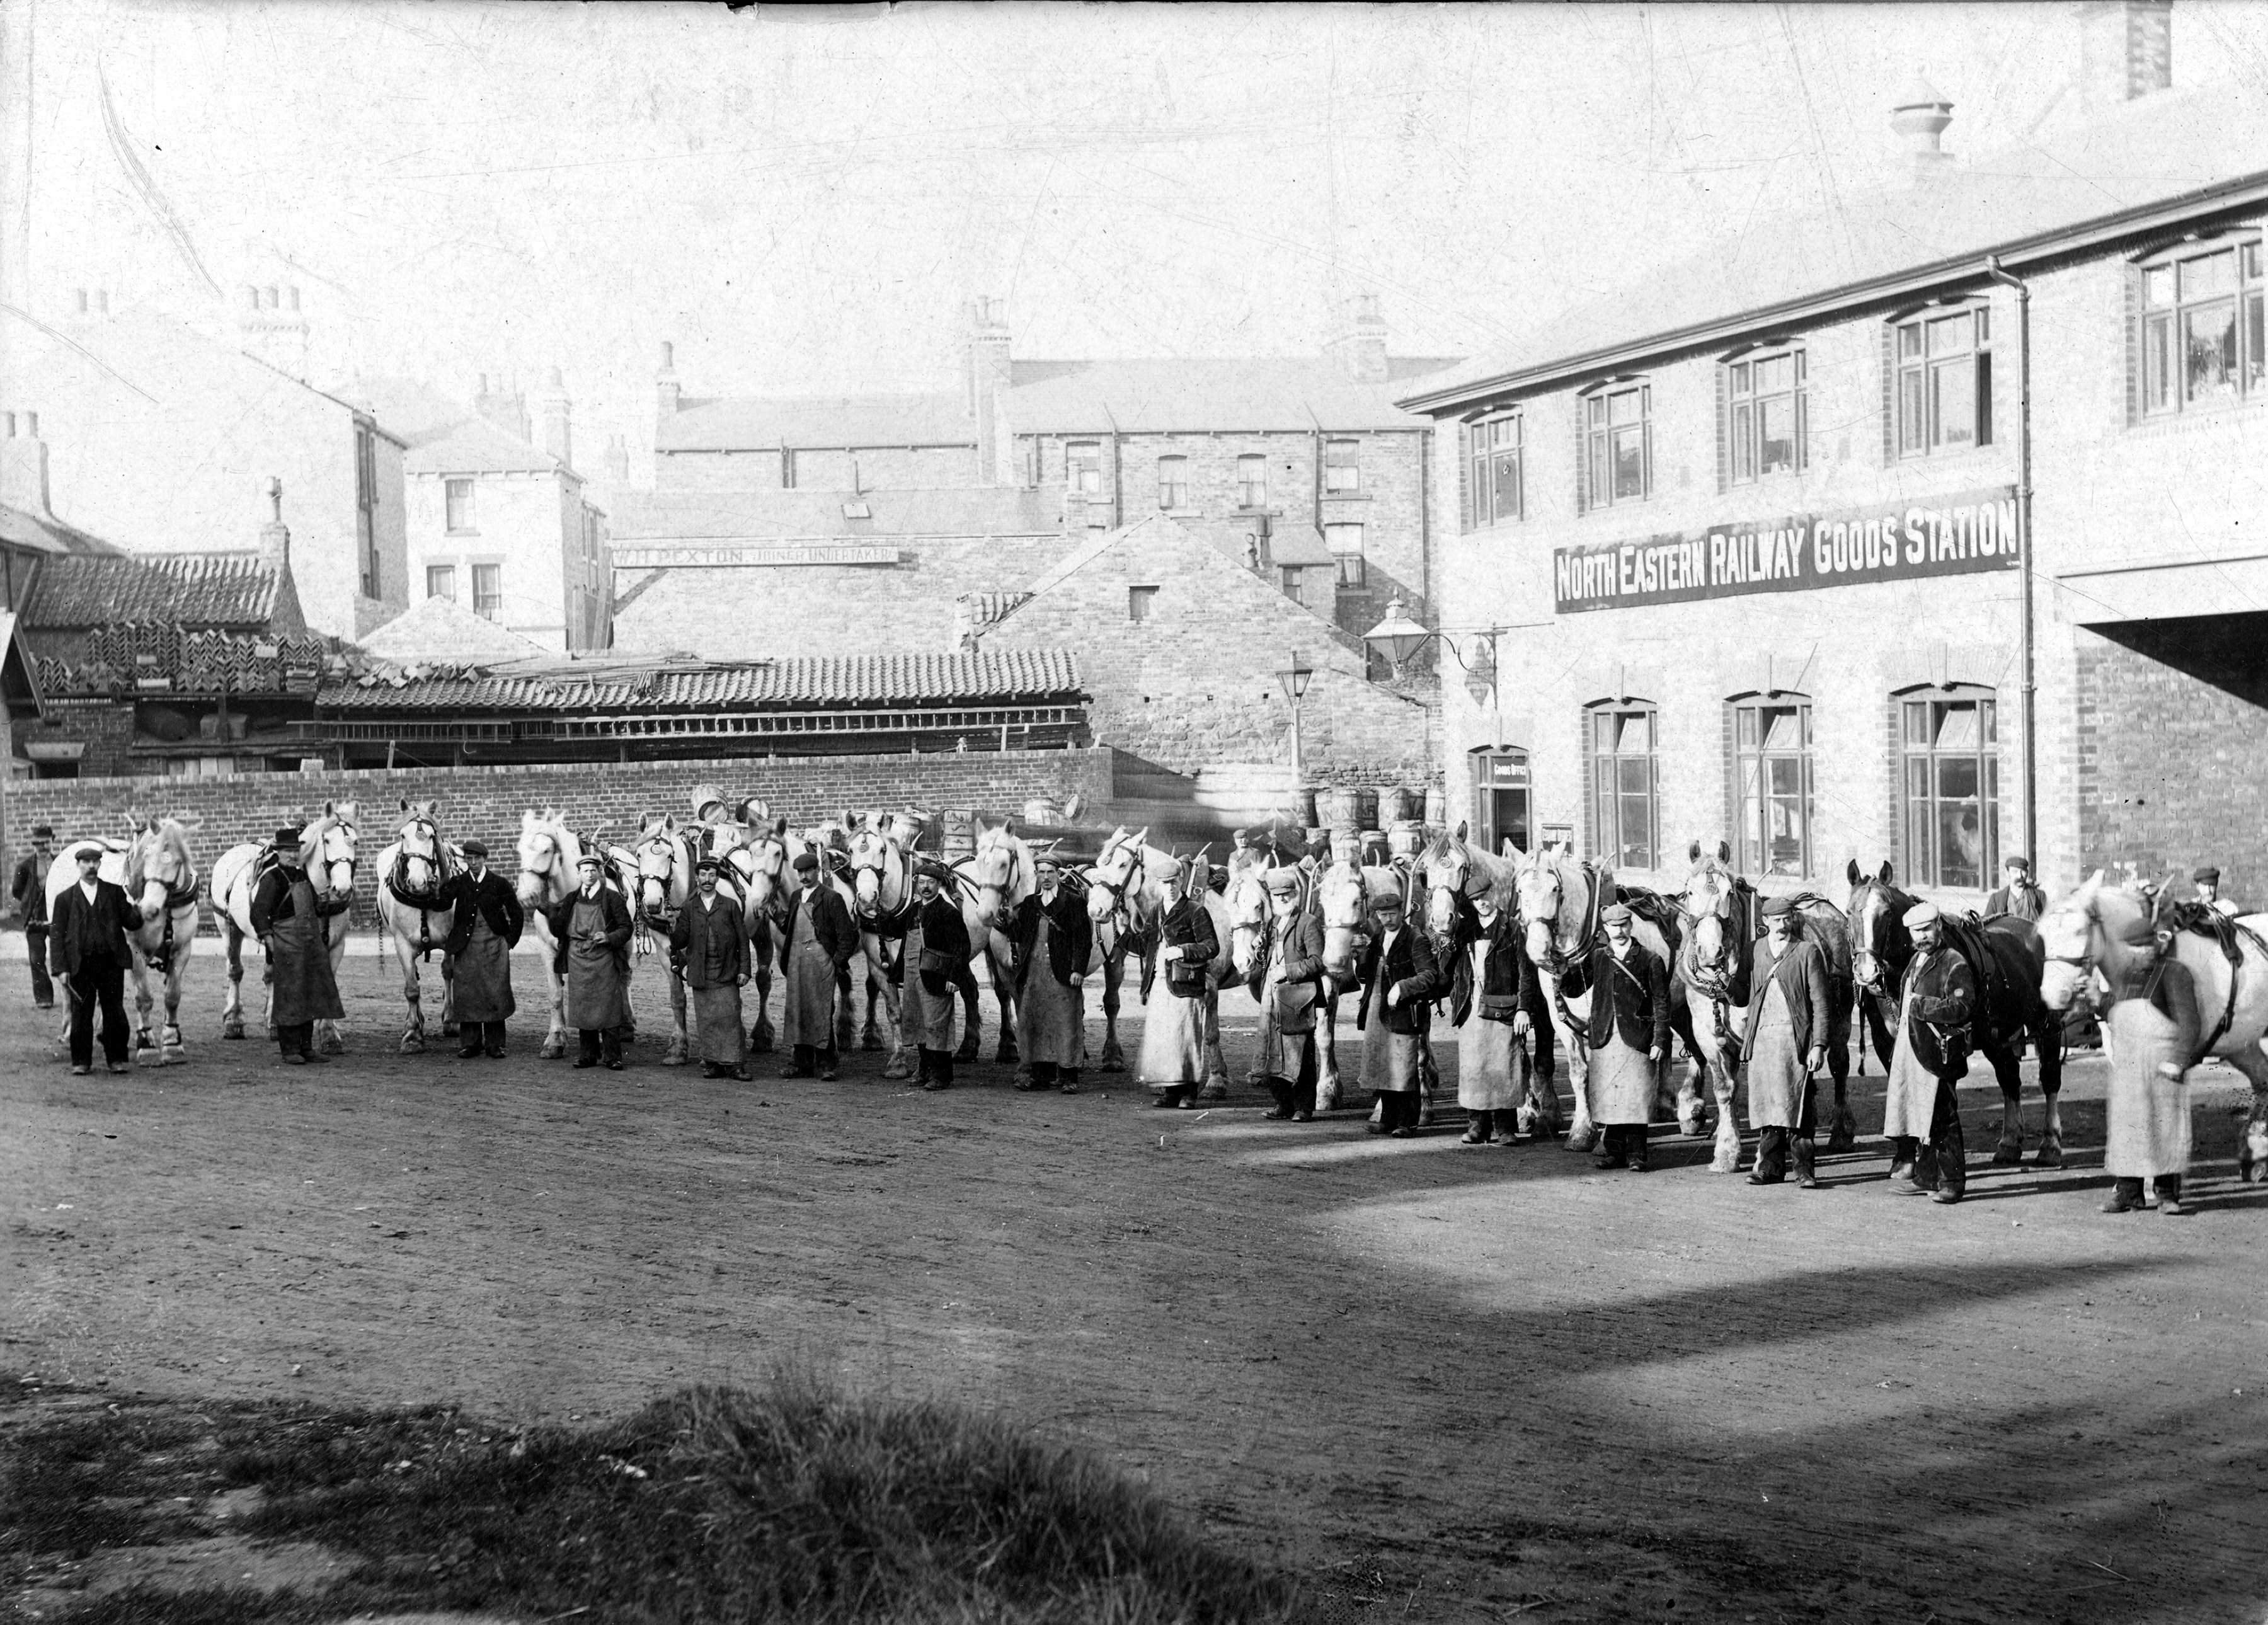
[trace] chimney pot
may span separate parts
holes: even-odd
[[[12,412],[0,413],[0,417],[4,417],[5,439],[15,439],[17,434],[17,415]]]
[[[96,301],[97,314],[107,314],[110,307],[109,292],[106,288],[96,292]]]
[[[2088,0],[2077,8],[2081,32],[2081,82],[2088,100],[2099,106],[2114,106],[2171,87],[2171,0]]]
[[[260,307],[260,296],[258,287],[249,284],[245,284],[242,289],[247,308],[256,312]]]
[[[48,449],[38,437],[37,413],[8,413],[10,437],[0,444],[0,498],[11,505],[42,516],[51,516],[48,484]]]
[[[40,428],[39,415],[35,412],[25,412],[21,417],[23,439],[40,439]]]
[[[88,313],[90,307],[88,291],[83,287],[74,289],[77,313],[82,314]]]
[[[1952,155],[1941,151],[1941,135],[1952,120],[1952,101],[1918,75],[1892,106],[1891,127],[1904,141],[1908,158],[1917,173],[1926,172],[1952,161]]]
[[[291,284],[287,291],[288,310],[297,313],[300,308],[300,289],[295,284]]]
[[[666,373],[674,370],[674,343],[669,341],[662,341],[660,347],[660,371]]]

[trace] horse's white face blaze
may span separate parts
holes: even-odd
[[[1881,962],[1873,950],[1880,924],[1888,908],[1887,896],[1877,887],[1869,886],[1859,905],[1853,931],[1853,976],[1859,986],[1881,993]]]
[[[413,891],[429,890],[439,878],[439,850],[437,829],[429,818],[416,813],[399,829],[400,853],[404,876]]]
[[[1425,878],[1429,885],[1428,928],[1436,936],[1447,936],[1454,930],[1457,918],[1456,899],[1465,890],[1469,863],[1465,853],[1447,848],[1426,861]]]
[[[1557,874],[1539,864],[1521,869],[1514,880],[1520,915],[1525,925],[1525,949],[1530,961],[1542,965],[1552,952],[1554,931],[1561,904],[1561,888]]]
[[[1700,916],[1693,927],[1692,935],[1696,964],[1706,967],[1713,967],[1721,964],[1725,957],[1727,936],[1723,922],[1718,915],[1710,913]]]
[[[1226,893],[1226,905],[1230,916],[1231,959],[1239,976],[1248,976],[1255,962],[1261,934],[1267,917],[1268,901],[1265,889],[1256,875],[1249,874],[1231,882]]]
[[[991,828],[981,832],[970,868],[976,892],[976,908],[978,920],[989,929],[1000,929],[1005,922],[1009,897],[1019,880],[1020,855],[1012,837],[1003,828]]]
[[[638,897],[639,907],[650,913],[659,913],[667,907],[676,866],[677,846],[675,841],[664,834],[650,834],[639,843],[637,853]]]
[[[1353,964],[1356,936],[1366,927],[1367,910],[1366,885],[1359,868],[1344,861],[1328,869],[1319,889],[1318,898],[1324,931],[1324,962],[1335,975],[1346,971]]]

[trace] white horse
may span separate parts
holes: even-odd
[[[357,803],[350,801],[326,801],[322,812],[303,826],[298,854],[315,895],[335,979],[342,964],[348,932],[344,917],[352,905],[357,856]],[[210,893],[221,920],[226,949],[229,986],[222,1015],[224,1039],[242,1039],[245,1035],[240,986],[243,975],[243,942],[254,935],[250,908],[260,878],[273,862],[274,848],[263,842],[234,846],[214,864]],[[343,1053],[342,1023],[328,1019],[315,1023],[315,1035],[321,1054]],[[265,1011],[262,1023],[273,1037],[272,1021]],[[272,986],[267,1008],[272,1012]]]
[[[585,835],[574,831],[555,808],[539,814],[524,809],[518,849],[519,869],[516,888],[526,916],[526,928],[544,949],[541,964],[550,1004],[546,1037],[537,1053],[541,1060],[559,1059],[565,1052],[564,987],[554,967],[557,945],[550,926],[550,911],[579,888],[579,861],[586,850],[598,853],[602,861],[602,885],[630,899],[626,878],[635,873],[635,861],[622,847],[605,848],[598,841],[606,826],[601,824]],[[648,951],[644,933],[639,934],[639,952]],[[625,1023],[625,1036],[635,1032],[635,1020]]]
[[[460,856],[440,836],[436,821],[439,803],[434,800],[413,803],[404,798],[396,840],[379,853],[378,914],[401,971],[408,1017],[399,1052],[406,1054],[423,1052],[426,1035],[418,964],[428,953],[441,949],[453,926],[455,905],[446,899],[445,890],[461,865]],[[441,1031],[444,1038],[456,1035],[452,970],[445,956],[442,970]]]
[[[1102,1069],[1122,1069],[1124,1062],[1115,1034],[1126,949],[1139,944],[1143,1004],[1148,1011],[1167,903],[1163,877],[1178,861],[1171,853],[1146,846],[1146,830],[1130,835],[1122,826],[1101,849],[1096,863],[1086,871],[1088,915],[1095,926],[1094,957],[1104,971],[1106,1033]],[[1217,943],[1203,998],[1202,1036],[1207,1076],[1197,1098],[1216,1101],[1228,1096],[1228,1075],[1219,1042],[1219,990],[1233,969],[1230,912],[1222,898],[1210,892],[1201,860],[1192,865],[1191,888],[1210,916]],[[1106,947],[1105,931],[1115,940]]]
[[[673,816],[643,817],[638,834],[626,850],[635,872],[630,878],[630,905],[634,919],[647,935],[666,938],[678,912],[689,902],[694,888],[694,840],[689,832],[681,830]],[[685,1065],[691,1051],[687,1030],[687,993],[681,971],[665,959],[674,1027],[661,1059],[664,1066]]]
[[[2253,1102],[2240,1135],[2237,1159],[2240,1179],[2268,1183],[2268,914],[2255,914],[2235,921],[2232,935],[2239,962],[2233,966],[2213,934],[2187,928],[2174,930],[2163,950],[2188,971],[2195,986],[2205,1056],[2219,1056],[2242,1073],[2252,1086]],[[2145,893],[2108,887],[2099,868],[2078,890],[2051,908],[2037,925],[2047,958],[2041,991],[2045,1005],[2058,1012],[2067,1010],[2100,969],[2115,971],[2123,967],[2128,951],[2119,941],[2124,928],[2139,915],[2155,912],[2155,900]]]
[[[1272,866],[1267,848],[1240,844],[1230,854],[1222,910],[1214,917],[1217,931],[1225,915],[1232,971],[1236,979],[1249,981],[1273,910],[1264,878],[1271,867],[1298,867],[1303,879],[1293,917],[1322,922],[1322,888],[1312,860],[1295,866]],[[1326,973],[1317,986],[1319,1012],[1314,1027],[1318,1054],[1317,1110],[1335,1109],[1341,1101],[1343,1087],[1336,1056],[1336,1026],[1341,988],[1336,975]]]
[[[1418,876],[1429,894],[1425,926],[1437,942],[1437,950],[1447,955],[1467,955],[1477,937],[1478,918],[1471,905],[1485,897],[1504,915],[1517,915],[1517,864],[1468,843],[1465,825],[1461,823],[1454,832],[1441,831],[1426,846],[1419,860]],[[1514,1041],[1530,1053],[1530,1063],[1522,1067],[1528,1092],[1516,1109],[1515,1132],[1529,1139],[1555,1137],[1559,1133],[1560,1117],[1556,1088],[1544,1067],[1534,1064],[1535,1060],[1550,1061],[1548,1031],[1535,1031],[1527,1038]],[[1548,1026],[1549,1013],[1535,1026]]]
[[[127,840],[82,839],[66,844],[59,852],[44,880],[51,919],[55,899],[77,880],[77,853],[91,848],[101,853],[99,877],[122,887],[136,910],[137,922],[128,936],[137,1016],[133,1044],[136,1053],[154,1050],[156,1064],[177,1063],[183,1059],[178,1011],[185,971],[199,924],[198,873],[188,847],[184,821],[129,813]],[[153,969],[164,978],[165,1021],[154,1045],[149,1020],[154,1001],[147,975]],[[68,1003],[61,1034],[69,1040]]]
[[[1012,821],[1004,819],[999,824],[980,826],[974,853],[950,866],[970,930],[972,960],[980,954],[986,958],[998,1011],[999,1034],[994,1060],[1012,1065],[1020,1060],[1014,1017],[1013,949],[1007,934],[1016,908],[1038,890],[1033,847],[1013,831]],[[974,1059],[969,1044],[965,1040],[959,1058]]]
[[[858,928],[871,983],[879,981],[888,1024],[888,1058],[881,1075],[887,1081],[911,1076],[902,1024],[902,986],[892,982],[889,973],[893,954],[902,953],[904,938],[918,905],[913,895],[911,849],[921,825],[917,818],[874,811],[862,816],[846,812],[844,821],[851,914]]]
[[[775,957],[790,895],[792,853],[786,817],[770,818],[761,802],[745,800],[740,805],[748,820],[706,821],[695,831],[696,858],[711,857],[721,863],[720,887],[728,887],[740,905],[751,949],[755,1010],[748,1038],[750,1053],[768,1053],[773,1050],[777,1037],[767,1009]]]
[[[1323,925],[1325,971],[1335,985],[1342,989],[1352,986],[1359,969],[1359,942],[1379,932],[1372,910],[1378,899],[1389,896],[1403,901],[1405,925],[1422,929],[1422,922],[1413,922],[1408,898],[1416,871],[1383,865],[1362,865],[1343,858],[1329,866],[1316,883],[1317,907]],[[1440,1080],[1428,1043],[1422,1052],[1419,1073],[1420,1126],[1431,1126],[1434,1121]],[[1328,1091],[1319,1075],[1317,1110],[1334,1110],[1340,1103],[1340,1081],[1334,1059]],[[1381,1101],[1374,1105],[1373,1115],[1383,1106]]]

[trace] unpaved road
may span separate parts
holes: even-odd
[[[504,1064],[392,1053],[401,1006],[373,959],[348,962],[352,1055],[326,1068],[284,1069],[266,1044],[217,1042],[212,964],[193,972],[190,1064],[122,1077],[68,1078],[11,964],[0,998],[0,1368],[133,1391],[351,1402],[457,1400],[499,1419],[620,1413],[677,1384],[760,1379],[780,1359],[808,1359],[862,1382],[1005,1408],[1151,1478],[1220,1536],[1309,1577],[1320,1619],[2165,1621],[2268,1619],[2268,1191],[2234,1185],[2230,1073],[2200,1075],[2196,1216],[2102,1216],[2100,1060],[2075,1061],[2066,1108],[2073,1166],[1980,1171],[1958,1208],[1890,1197],[1878,1140],[1827,1165],[1827,1191],[1760,1190],[1706,1172],[1705,1145],[1657,1138],[1657,1172],[1603,1174],[1554,1147],[1466,1150],[1449,1129],[1409,1143],[1369,1139],[1354,1117],[1300,1127],[1263,1122],[1250,1093],[1209,1114],[1154,1112],[1123,1077],[1076,1097],[1017,1093],[988,1065],[942,1096],[878,1082],[879,1057],[855,1056],[842,1080],[724,1083],[661,1066],[651,1035],[623,1075],[536,1061],[526,1031]],[[1999,1110],[1990,1084],[1965,1097],[1972,1148]],[[1249,1001],[1229,995],[1232,1064],[1249,1051]],[[1859,1091],[1861,1125],[1880,1126],[1879,1084]],[[637,1007],[652,1034],[659,988],[642,975]]]

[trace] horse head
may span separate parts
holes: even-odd
[[[787,821],[784,816],[768,823],[754,824],[742,828],[740,843],[723,856],[741,879],[748,922],[753,931],[756,920],[784,910],[788,885],[790,856],[787,846]]]
[[[198,878],[187,843],[187,824],[174,817],[143,817],[140,829],[129,845],[127,861],[128,890],[145,922],[156,920],[169,906],[178,907],[184,893],[194,898]]]
[[[1852,889],[1845,910],[1852,941],[1853,978],[1859,986],[1881,998],[1889,996],[1889,980],[1901,974],[1912,955],[1911,940],[1902,917],[1914,899],[1895,887],[1893,865],[1887,859],[1870,875],[1852,860],[1846,863],[1846,878]]]
[[[1721,840],[1713,853],[1705,852],[1697,839],[1689,843],[1690,874],[1675,900],[1693,925],[1690,933],[1695,964],[1705,969],[1726,969],[1737,934],[1733,916],[1739,879],[1730,864],[1730,846]]]
[[[1584,908],[1588,899],[1575,900],[1567,878],[1575,863],[1562,847],[1555,844],[1542,846],[1518,868],[1513,883],[1518,916],[1524,927],[1524,947],[1531,964],[1548,967],[1557,953],[1563,915],[1571,908]],[[1580,921],[1566,933],[1572,939],[1580,927]]]
[[[523,809],[521,831],[517,842],[519,869],[515,890],[523,906],[540,908],[574,888],[567,846],[569,838],[556,809],[548,809],[540,816],[531,809]]]
[[[1123,904],[1130,909],[1145,888],[1147,828],[1131,833],[1120,825],[1102,847],[1095,864],[1087,870],[1087,910],[1090,919],[1098,923],[1108,920]]]
[[[1337,977],[1353,970],[1358,936],[1370,931],[1368,883],[1361,868],[1351,861],[1344,860],[1333,863],[1324,873],[1316,894],[1323,927],[1325,967]]]
[[[1012,822],[1004,820],[1001,824],[980,829],[968,871],[976,890],[975,909],[977,919],[990,930],[1005,930],[1011,910],[1035,888],[1035,877],[1027,845],[1012,832]]]
[[[1466,826],[1461,824],[1454,834],[1445,830],[1436,833],[1418,855],[1418,872],[1428,895],[1426,926],[1429,934],[1437,938],[1454,938],[1460,920],[1461,903],[1475,896],[1471,883],[1476,875],[1473,855],[1463,838]]]
[[[679,833],[674,815],[642,816],[638,833],[630,848],[636,868],[636,907],[650,918],[661,919],[674,903],[681,902],[688,877],[684,869],[685,841]]]
[[[2063,1011],[2085,1000],[2096,969],[2115,983],[2123,973],[2134,950],[2124,945],[2125,933],[2137,919],[2154,920],[2155,902],[2152,889],[2136,883],[2121,887],[2106,884],[2104,870],[2097,869],[2074,893],[2045,912],[2036,925],[2045,957],[2042,984],[2043,1001],[2051,1010]]]
[[[1263,875],[1268,865],[1265,856],[1245,841],[1241,831],[1226,865],[1226,879],[1223,898],[1229,915],[1232,961],[1239,976],[1248,976],[1257,956],[1259,942],[1268,919],[1268,902]]]
[[[895,835],[895,824],[882,813],[874,812],[855,819],[848,827],[846,843],[852,885],[860,913],[870,916],[894,909],[905,896],[910,880],[905,855],[910,846],[901,846]]]

